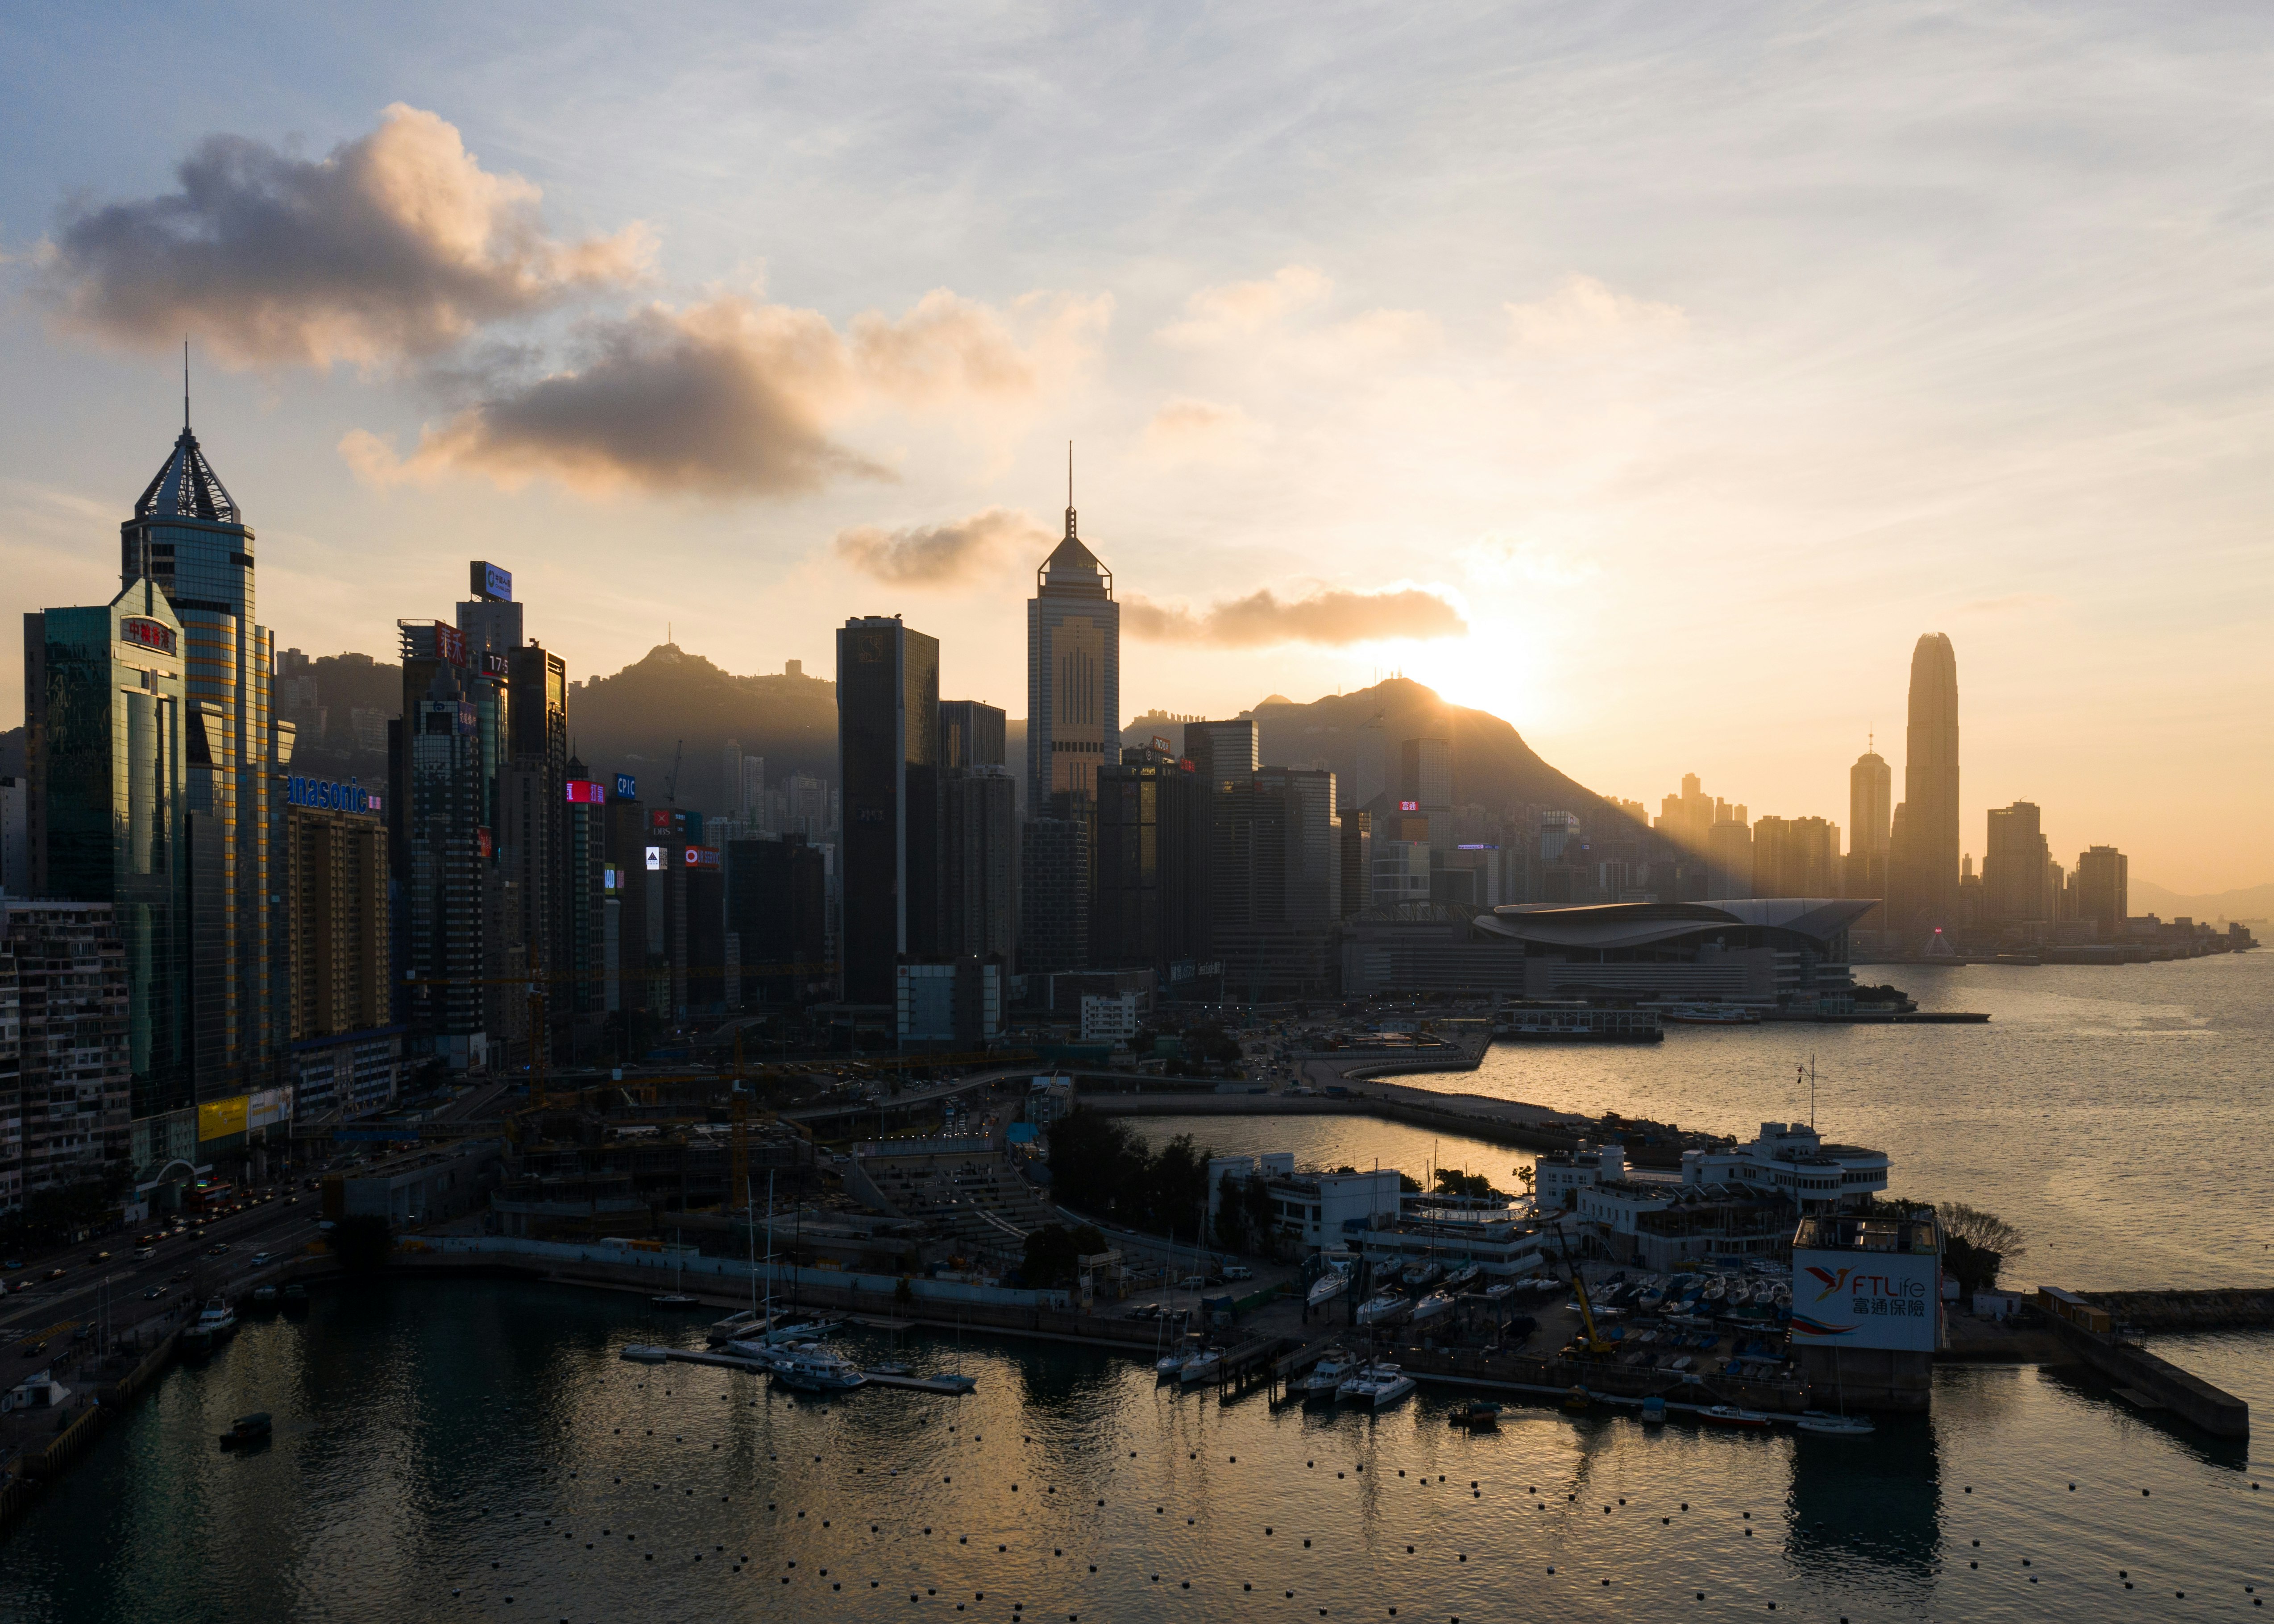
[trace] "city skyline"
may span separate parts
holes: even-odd
[[[635,661],[675,623],[677,640],[739,671],[827,665],[829,628],[868,612],[953,628],[945,688],[1016,703],[1021,575],[1050,538],[1046,519],[1070,435],[1121,595],[1125,710],[1228,715],[1284,691],[1299,700],[1400,671],[1511,722],[1544,756],[1608,795],[1652,794],[1701,769],[1768,809],[1834,814],[1865,734],[1901,714],[1902,654],[1924,629],[1946,631],[1967,659],[1966,844],[1992,808],[2044,807],[2056,852],[2105,842],[2191,891],[2263,883],[2274,859],[2264,750],[2238,749],[2270,691],[2268,553],[2252,530],[2255,395],[2236,392],[2233,333],[2250,331],[2257,229],[2239,207],[2260,114],[2247,94],[2179,100],[2171,84],[2251,80],[2274,33],[2247,26],[2209,55],[2145,19],[2105,25],[2167,75],[2111,80],[2092,27],[2038,19],[1977,111],[1903,114],[1932,139],[1903,142],[1889,109],[1963,72],[1996,34],[1893,39],[1883,14],[1732,28],[1787,94],[1781,109],[1729,104],[1708,41],[1653,51],[1668,19],[1473,18],[1430,43],[1333,17],[1299,64],[1256,21],[1219,19],[1188,41],[1140,13],[1112,41],[1122,75],[1068,91],[1102,44],[1096,23],[1000,20],[953,40],[921,22],[882,49],[850,25],[792,46],[740,32],[691,50],[692,17],[644,42],[568,29],[539,69],[515,29],[478,30],[450,63],[403,38],[154,26],[186,71],[138,79],[132,124],[102,120],[90,64],[147,60],[128,23],[71,18],[12,32],[28,95],[4,117],[24,155],[0,184],[1,353],[24,385],[0,406],[13,464],[0,549],[28,603],[85,602],[79,568],[177,422],[177,345],[193,339],[198,428],[232,481],[259,493],[265,618],[282,643],[386,655],[404,578],[446,579],[470,556],[507,555],[553,609],[552,646],[581,674]],[[612,360],[779,358],[798,343],[817,371],[710,374],[777,432],[657,457],[588,414]],[[440,177],[458,237],[395,280],[341,288],[306,268],[414,161]],[[1509,86],[1586,61],[1617,140],[1577,143]],[[1697,628],[1758,650],[1820,650],[1793,687],[1695,680]],[[1144,144],[1164,118],[1224,134],[1219,171],[1177,174]],[[244,241],[198,212],[178,164],[281,235]],[[1816,121],[1806,164],[1780,169],[1751,156],[1794,117]],[[991,112],[911,96],[908,73],[986,89]],[[1450,189],[1407,184],[1397,153],[1455,154]],[[2053,204],[2040,166],[2090,177],[2090,204]],[[1349,92],[1329,126],[1300,110],[1321,85]],[[20,709],[16,662],[0,662],[0,704]],[[1013,34],[1030,77],[991,71]],[[809,94],[823,81],[861,87],[850,107]]]

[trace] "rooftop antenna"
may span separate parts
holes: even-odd
[[[1065,512],[1065,537],[1070,539],[1077,537],[1076,513],[1073,502],[1073,442],[1070,440],[1068,443],[1068,499]]]
[[[184,429],[186,435],[191,429],[189,339],[185,335],[184,345]]]

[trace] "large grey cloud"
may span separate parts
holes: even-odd
[[[68,325],[126,344],[176,343],[187,333],[223,361],[244,365],[373,363],[433,354],[455,345],[481,325],[543,309],[584,288],[626,284],[645,271],[651,243],[639,225],[614,236],[562,242],[545,231],[537,187],[516,175],[487,173],[464,147],[458,130],[435,115],[398,103],[387,108],[377,129],[313,161],[253,139],[220,134],[205,139],[178,167],[179,191],[153,199],[71,207],[42,253],[48,293]]]
[[[1334,646],[1391,638],[1431,639],[1466,635],[1467,624],[1458,610],[1443,598],[1416,588],[1372,593],[1328,589],[1299,599],[1283,600],[1267,588],[1246,597],[1223,601],[1203,611],[1156,604],[1134,597],[1124,600],[1123,620],[1133,635],[1157,641],[1204,643],[1228,647],[1256,647],[1298,642]]]
[[[937,289],[896,320],[867,312],[840,332],[821,313],[727,294],[683,309],[658,304],[583,327],[584,356],[574,368],[532,379],[509,373],[475,382],[476,403],[426,432],[407,458],[362,430],[344,437],[341,449],[363,477],[379,483],[468,470],[508,484],[542,475],[592,492],[624,487],[717,497],[796,495],[844,477],[892,478],[890,470],[836,442],[832,425],[866,405],[975,410],[1025,402],[1047,374],[1071,365],[1110,313],[1110,299],[1022,301],[1008,314]]]
[[[985,572],[1016,545],[1035,547],[1049,541],[1050,533],[1023,512],[994,507],[955,522],[887,530],[877,526],[856,526],[839,531],[832,544],[835,554],[867,574],[887,583],[945,586]]]

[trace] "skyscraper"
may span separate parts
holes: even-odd
[[[1006,714],[999,708],[973,700],[942,701],[939,709],[941,733],[938,764],[944,769],[1005,765],[1006,754]]]
[[[1115,969],[1153,967],[1167,986],[1176,962],[1209,957],[1210,938],[1209,874],[1209,796],[1203,781],[1178,759],[1147,748],[1125,748],[1119,763],[1101,770],[1096,815],[1096,885],[1090,911],[1091,959],[1096,968]]]
[[[1005,765],[994,763],[944,767],[939,773],[937,827],[940,920],[934,951],[941,955],[984,959],[993,954],[1008,964],[1017,942],[1018,865],[1015,778]]]
[[[1255,999],[1273,991],[1314,996],[1326,986],[1328,932],[1341,914],[1342,833],[1335,814],[1335,778],[1330,771],[1267,767],[1254,771],[1246,783],[1219,784],[1215,795],[1211,860],[1215,947],[1224,964],[1226,986]],[[1383,900],[1380,869],[1384,845],[1374,846],[1376,904]]]
[[[2128,858],[2114,846],[2095,846],[2079,855],[2074,883],[2077,896],[2076,918],[2092,921],[2097,934],[2102,940],[2113,940],[2126,934],[2128,909]]]
[[[1432,850],[1442,853],[1452,846],[1452,758],[1450,743],[1437,738],[1406,739],[1401,745],[1397,794],[1399,812],[1417,812],[1427,818]]]
[[[1850,847],[1855,853],[1871,854],[1885,853],[1890,836],[1893,805],[1891,769],[1886,760],[1869,748],[1850,768]]]
[[[1923,635],[1915,647],[1910,673],[1901,842],[1891,853],[1890,887],[1896,896],[1892,928],[1915,938],[1956,921],[1961,855],[1958,684],[1954,648],[1946,634]]]
[[[1097,769],[1118,759],[1118,604],[1112,599],[1112,575],[1078,538],[1070,465],[1065,536],[1038,570],[1036,596],[1028,601],[1028,805],[1038,816],[1054,793],[1073,790],[1094,797]]]
[[[1187,724],[1185,730],[1185,758],[1191,760],[1198,780],[1212,793],[1221,792],[1227,785],[1244,784],[1261,764],[1256,724],[1250,718],[1224,721],[1199,721]]]
[[[899,956],[937,952],[937,754],[938,744],[939,646],[937,639],[909,629],[896,616],[850,618],[837,634],[840,771],[844,795],[843,973],[847,1002],[877,1005],[894,1003]]]
[[[121,525],[122,587],[147,576],[164,593],[183,628],[183,657],[188,699],[187,799],[192,842],[209,850],[192,858],[192,903],[200,940],[194,973],[210,981],[193,993],[194,1011],[213,1029],[194,1040],[201,1059],[196,1086],[200,1103],[265,1084],[275,1054],[270,851],[270,791],[275,743],[271,708],[274,643],[269,629],[255,623],[254,532],[208,462],[190,427],[185,376],[184,425],[168,457]]]
[[[1983,868],[1984,904],[1986,923],[2052,922],[2056,914],[2048,884],[2051,859],[2047,841],[2042,832],[2040,809],[2035,803],[2018,801],[2005,808],[1992,808],[1987,812],[1987,837]]]

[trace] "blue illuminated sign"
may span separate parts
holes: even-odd
[[[510,572],[484,561],[473,561],[470,568],[471,591],[476,598],[509,603],[512,598],[512,579]]]
[[[614,795],[620,800],[636,800],[636,778],[631,775],[619,774],[615,776]]]
[[[380,816],[383,812],[383,798],[378,792],[363,790],[357,780],[341,783],[294,776],[287,780],[287,801],[291,805],[367,816]]]

